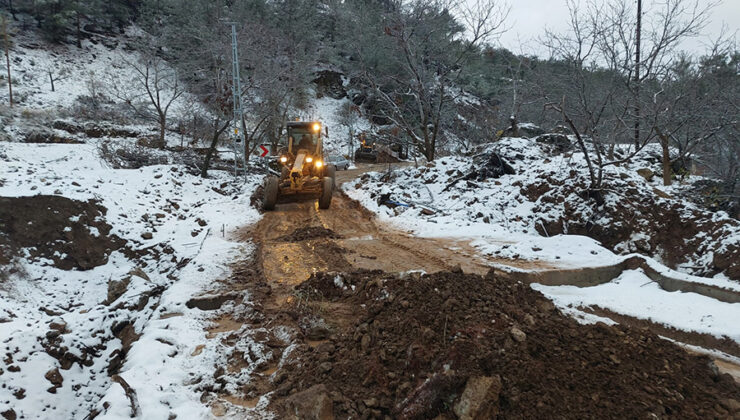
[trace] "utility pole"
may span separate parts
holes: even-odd
[[[640,122],[641,116],[640,93],[640,84],[641,86],[640,73],[641,59],[640,55],[641,37],[641,26],[642,4],[642,0],[637,0],[637,11],[636,34],[635,68],[634,82],[635,84],[635,94],[634,101],[635,99],[634,109],[635,115],[634,138],[635,147],[638,149],[640,144]]]
[[[237,39],[236,22],[230,22],[232,35],[232,74],[233,78],[232,85],[233,107],[233,121],[232,119],[234,137],[233,141],[234,159],[234,172],[236,177],[238,174],[238,168],[237,159],[242,161],[244,174],[246,179],[246,144],[244,131],[240,125],[242,125],[242,115],[241,86],[239,72],[239,65]]]
[[[11,109],[13,106],[13,96],[12,89],[11,70],[9,56],[9,50],[10,44],[7,26],[7,22],[5,16],[2,16],[2,24],[1,26],[4,46],[4,50],[6,59],[7,73],[7,79],[9,91],[9,102]]]

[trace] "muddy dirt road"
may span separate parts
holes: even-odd
[[[215,375],[233,376],[231,391],[208,389],[216,394],[210,405],[215,416],[258,416],[269,394],[269,411],[286,418],[450,418],[525,418],[546,412],[585,417],[615,418],[673,415],[725,417],[740,415],[740,390],[730,376],[710,367],[708,357],[691,355],[651,332],[649,324],[635,328],[580,325],[556,311],[549,301],[518,280],[488,271],[492,264],[539,270],[550,268],[539,262],[484,259],[465,241],[416,238],[383,225],[356,202],[336,192],[330,210],[320,211],[313,202],[279,204],[276,211],[266,213],[260,222],[239,232],[242,238],[257,245],[255,259],[236,263],[227,287],[233,291],[246,290],[250,300],[247,310],[222,313],[208,335],[232,349],[228,366],[219,368]],[[353,179],[367,168],[337,173],[338,184]],[[250,383],[240,385],[239,373],[250,371]],[[249,334],[248,346],[238,344],[247,330]],[[634,405],[623,405],[624,398],[632,399]]]
[[[335,193],[330,210],[320,212],[314,202],[279,204],[275,212],[268,212],[256,226],[245,231],[243,235],[262,245],[262,258],[267,278],[274,281],[297,283],[304,281],[313,273],[319,271],[346,271],[350,269],[375,269],[390,272],[402,272],[416,270],[431,272],[449,270],[459,266],[466,272],[485,274],[493,263],[522,268],[543,268],[536,262],[501,260],[481,257],[465,240],[416,238],[390,228],[379,223],[371,213],[354,201],[339,193]],[[322,230],[331,230],[335,244],[344,250],[340,255],[330,249],[322,249],[309,242],[296,242],[295,239],[320,239]],[[360,169],[337,172],[337,185],[353,180],[360,174],[369,170],[383,170],[385,165],[366,165]],[[296,238],[286,237],[298,229],[306,230],[306,235]]]

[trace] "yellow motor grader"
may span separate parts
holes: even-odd
[[[273,210],[278,202],[293,201],[305,199],[318,199],[318,205],[320,209],[329,209],[334,186],[335,167],[326,163],[324,157],[322,131],[322,124],[317,121],[291,121],[286,124],[286,130],[287,140],[285,146],[280,150],[278,161],[281,171],[281,177],[270,175],[265,179],[264,190],[264,199],[262,204],[263,210]]]

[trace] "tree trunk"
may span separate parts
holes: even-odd
[[[159,122],[159,133],[158,148],[164,150],[166,146],[165,134],[166,126],[166,119],[164,115],[160,115]]]
[[[641,58],[640,54],[641,34],[641,24],[642,4],[642,0],[637,0],[637,15],[636,32],[635,69],[635,74],[634,78],[635,86],[635,95],[634,99],[635,101],[634,110],[635,114],[634,141],[636,150],[640,148],[640,121],[641,117],[640,94],[640,86],[641,82],[640,77],[640,62]]]
[[[205,157],[203,167],[201,171],[201,178],[207,178],[207,174],[212,158],[217,146],[220,136],[226,129],[230,125],[230,121],[227,121],[220,129],[218,125],[219,121],[218,118],[214,123],[214,129],[213,136]]]
[[[672,182],[671,176],[672,172],[668,138],[661,133],[659,136],[662,150],[662,159],[663,181],[663,186],[670,186]]]
[[[201,173],[201,178],[207,178],[211,160],[216,148],[218,142],[219,136],[217,129],[213,135],[211,142],[204,159],[203,167]]]
[[[76,35],[77,47],[81,49],[81,23],[80,14],[78,10],[76,13]]]
[[[242,137],[244,141],[243,148],[243,153],[245,164],[249,159],[249,150],[250,138],[247,136],[246,123],[244,115],[242,115],[241,118],[241,123]]]
[[[3,16],[2,21],[2,34],[4,42],[4,47],[6,59],[7,73],[7,77],[9,92],[9,104],[12,109],[13,105],[13,95],[12,88],[11,69],[9,57],[9,36],[8,36],[6,19]]]

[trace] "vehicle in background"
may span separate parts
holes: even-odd
[[[337,170],[347,170],[352,164],[350,160],[341,155],[330,155],[326,163],[333,164]]]

